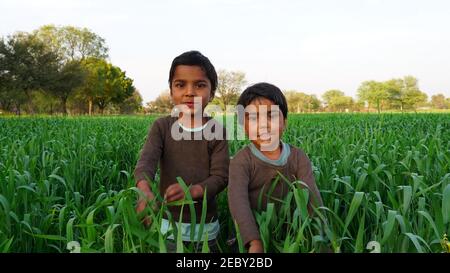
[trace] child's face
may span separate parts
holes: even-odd
[[[175,70],[172,82],[171,83],[171,95],[174,105],[186,105],[185,109],[192,115],[200,111],[202,112],[211,99],[211,83],[204,72],[201,67],[197,66],[182,65],[178,65]],[[193,98],[197,98],[195,103]]]
[[[255,146],[262,151],[273,151],[279,147],[280,140],[285,127],[285,119],[282,112],[279,109],[272,101],[266,98],[255,98],[246,109],[245,116],[245,132]]]

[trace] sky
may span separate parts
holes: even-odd
[[[295,90],[320,96],[327,90],[339,89],[356,98],[357,87],[365,80],[381,81],[411,75],[419,78],[419,87],[430,96],[439,93],[450,96],[450,0],[299,0],[295,1],[279,0],[268,1],[260,0],[168,0],[164,1],[134,0],[123,1],[111,0],[0,0],[0,36],[6,36],[18,31],[32,31],[45,24],[68,25],[87,28],[106,39],[111,62],[126,71],[127,75],[133,79],[145,102],[155,99],[160,93],[168,88],[168,72],[173,58],[188,50],[198,50],[209,58],[217,70],[222,69],[245,72],[248,84],[264,81],[272,83],[284,90]]]

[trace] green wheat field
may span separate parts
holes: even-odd
[[[325,205],[316,209],[315,217],[311,218],[305,213],[308,194],[298,183],[292,184],[292,190],[277,210],[272,203],[265,211],[255,213],[266,252],[319,252],[325,249],[334,252],[446,252],[450,250],[445,236],[450,234],[450,114],[312,114],[290,115],[283,140],[304,149],[312,161],[315,178]],[[167,205],[180,205],[187,211],[194,205],[191,199],[175,204],[163,204],[157,211],[146,210],[153,220],[149,227],[144,227],[135,211],[136,200],[139,194],[132,173],[149,128],[157,116],[99,117],[44,117],[0,118],[0,252],[68,252],[76,250],[83,252],[166,252],[166,236],[159,232],[161,218],[165,213]],[[221,229],[219,245],[222,252],[230,252],[229,239],[236,235],[238,251],[244,251],[239,234],[229,214],[225,190],[218,197]],[[229,144],[231,157],[248,142],[230,140]],[[177,239],[177,252],[193,252],[193,244],[185,246]],[[201,252],[208,252],[207,244],[203,244]],[[153,186],[156,192],[158,176]]]

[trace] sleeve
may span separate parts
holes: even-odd
[[[210,157],[210,170],[209,177],[198,184],[206,190],[208,199],[213,198],[223,190],[224,190],[228,183],[229,157],[228,143],[226,139],[214,141]]]
[[[234,158],[230,164],[229,176],[228,199],[229,206],[232,218],[236,223],[239,229],[240,234],[244,244],[247,248],[249,242],[253,240],[261,240],[259,230],[251,208],[249,197],[249,189],[248,189],[250,178],[250,171],[248,168],[248,164],[246,164],[237,158]]]
[[[134,175],[136,183],[142,180],[154,180],[159,161],[161,157],[163,149],[164,137],[162,125],[160,120],[156,120],[149,131],[146,141],[141,151],[139,159],[137,163],[134,171]]]
[[[308,204],[308,209],[310,216],[313,211],[312,206],[317,207],[323,205],[322,199],[318,188],[314,178],[311,162],[307,156],[304,152],[300,151],[299,159],[298,178],[302,181],[307,185],[310,192],[310,198]]]

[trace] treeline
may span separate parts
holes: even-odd
[[[28,114],[57,114],[132,113],[142,110],[142,97],[133,85],[133,80],[127,76],[125,70],[108,62],[108,48],[103,38],[87,29],[70,26],[62,26],[46,25],[30,33],[24,32],[18,32],[0,39],[0,112],[9,112],[19,115],[24,112]]]
[[[334,89],[326,91],[322,96],[322,101],[317,96],[294,90],[285,90],[284,93],[288,103],[289,111],[295,113],[320,112],[370,112],[393,111],[415,111],[420,108],[429,109],[450,109],[450,98],[445,98],[444,94],[432,95],[430,102],[426,93],[422,92],[419,88],[417,78],[410,76],[405,76],[404,78],[392,79],[384,82],[372,81],[364,81],[359,87],[357,93],[357,99],[345,95],[343,91]],[[239,96],[247,82],[244,72],[234,71],[219,70],[218,75],[218,87],[214,99],[211,104],[220,105],[224,111],[226,105],[235,105]],[[153,101],[147,103],[144,111],[147,113],[169,113],[173,107],[171,100],[169,91],[165,90]]]
[[[104,39],[88,29],[69,26],[58,27],[53,25],[46,25],[30,33],[18,32],[0,39],[0,113],[55,114],[128,114],[140,112],[151,113],[169,113],[173,107],[168,89],[154,100],[142,107],[142,98],[125,71],[109,62],[108,57],[108,48]],[[433,95],[429,101],[427,94],[419,89],[418,80],[412,76],[405,77],[382,82],[376,81],[365,81],[358,87],[356,100],[340,90],[328,90],[323,94],[321,99],[314,95],[294,90],[284,90],[290,111],[297,113],[306,112],[366,112],[397,111],[415,111],[420,108],[437,109],[450,109],[450,99],[441,94]],[[235,105],[247,82],[245,72],[218,70],[218,86],[214,99],[211,103],[221,106],[223,110],[229,105]]]

